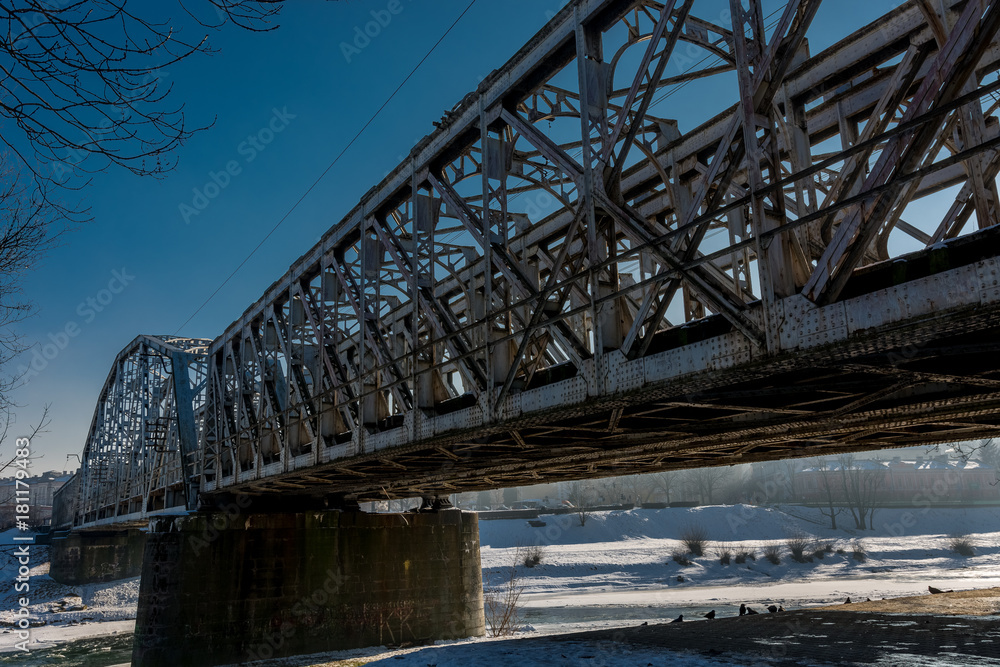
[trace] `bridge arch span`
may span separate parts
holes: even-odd
[[[75,494],[61,502],[73,504],[71,509],[59,508],[64,516],[72,516],[73,528],[78,529],[145,524],[151,516],[194,508],[197,498],[199,467],[197,448],[206,376],[206,351],[210,340],[172,336],[139,335],[116,356],[101,391],[84,446]]]

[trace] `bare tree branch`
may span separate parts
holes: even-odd
[[[230,22],[246,30],[263,31],[276,28],[271,22],[280,9],[281,0],[210,0],[198,3],[178,2],[179,10],[171,13],[168,4],[119,0],[79,0],[56,4],[45,0],[0,0],[0,117],[9,120],[0,140],[36,179],[63,186],[70,175],[91,174],[114,164],[142,176],[160,176],[175,166],[173,151],[206,125],[190,127],[184,113],[184,105],[168,102],[174,86],[163,82],[169,67],[193,55],[212,53],[205,30],[215,30]]]
[[[732,474],[732,470],[727,467],[706,467],[685,470],[682,476],[684,482],[692,490],[699,495],[701,504],[709,505],[714,504],[714,495],[718,487],[722,485]]]
[[[89,211],[80,204],[66,204],[62,197],[89,184],[89,175],[115,165],[140,176],[161,176],[175,166],[174,150],[207,125],[191,126],[185,117],[184,105],[171,101],[172,84],[165,83],[167,68],[196,54],[211,54],[207,32],[230,23],[251,31],[272,30],[283,0],[206,0],[171,3],[142,0],[0,0],[0,267],[0,389],[0,411],[10,412],[9,396],[24,376],[7,373],[4,365],[28,347],[13,327],[33,311],[21,292],[23,279],[68,228],[88,218]]]
[[[71,225],[61,211],[51,205],[47,193],[47,183],[21,177],[8,155],[0,153],[0,369],[4,369],[10,361],[30,347],[17,332],[16,325],[34,312],[33,305],[23,298],[23,281]],[[8,412],[11,407],[10,395],[23,379],[24,372],[0,372],[0,411]]]
[[[857,528],[863,530],[873,527],[872,522],[875,511],[878,491],[885,481],[886,477],[886,470],[879,461],[862,461],[855,459],[854,454],[843,454],[838,457],[839,474],[845,500]]]
[[[46,428],[50,423],[49,412],[50,406],[46,405],[38,422],[32,429],[30,433],[26,436],[28,440],[33,442],[36,437],[41,434],[47,432]],[[7,409],[0,434],[0,444],[6,441],[10,428],[13,423],[13,414]],[[19,458],[16,454],[0,467],[0,474],[13,464]],[[36,460],[42,457],[41,455],[32,454],[27,457],[30,460]]]

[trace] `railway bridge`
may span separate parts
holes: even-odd
[[[705,16],[696,0],[572,0],[504,66],[447,112],[401,163],[219,336],[210,341],[142,336],[119,355],[95,413],[75,491],[65,492],[63,515],[76,534],[149,524],[136,645],[141,664],[177,664],[190,658],[178,637],[196,637],[207,662],[378,642],[474,634],[483,630],[475,520],[440,501],[456,491],[962,440],[996,435],[1000,422],[1000,221],[996,180],[1000,164],[998,3],[988,0],[910,0],[817,54],[808,48],[821,0],[732,0],[723,16]],[[426,498],[429,511],[410,515],[363,515],[357,502],[416,496]],[[311,591],[326,591],[327,603],[301,608]]]

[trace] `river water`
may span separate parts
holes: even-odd
[[[63,644],[50,648],[33,650],[29,653],[0,653],[0,665],[15,665],[19,667],[49,667],[55,665],[62,667],[108,667],[114,665],[130,664],[133,638],[131,634],[120,633],[112,636],[80,640]]]

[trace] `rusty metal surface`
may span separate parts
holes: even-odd
[[[200,491],[375,498],[444,494],[538,482],[952,441],[996,434],[1000,421],[1000,247],[996,179],[1000,164],[998,2],[986,1],[907,2],[820,53],[810,54],[808,41],[820,0],[789,0],[765,16],[761,0],[731,0],[728,20],[703,16],[698,1],[577,0],[570,3],[526,46],[443,117],[437,129],[208,347],[205,389],[198,395]],[[705,105],[703,123],[683,131],[673,113],[693,100],[675,95],[693,80],[728,92],[731,102]],[[924,203],[950,197],[943,217]]]
[[[996,433],[1000,386],[993,348],[997,323],[997,158],[996,71],[1000,10],[995,2],[906,3],[819,54],[809,54],[808,37],[819,1],[791,0],[766,17],[759,0],[732,0],[729,24],[699,16],[699,2],[573,1],[515,57],[457,105],[399,166],[211,345],[202,443],[202,492],[229,490],[377,497],[437,494],[526,483],[961,439]],[[695,78],[731,87],[738,102],[682,133],[665,98]],[[944,220],[920,211],[921,199],[948,188],[957,194]],[[680,73],[667,67],[679,44],[711,56]]]

